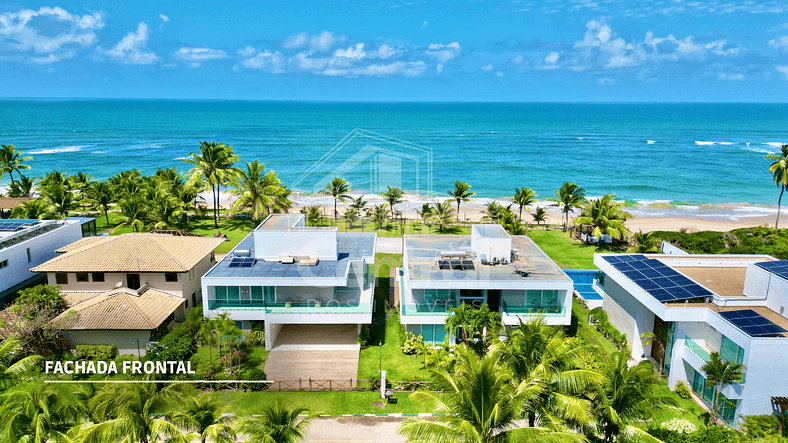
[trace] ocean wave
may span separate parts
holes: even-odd
[[[65,146],[56,148],[44,149],[36,150],[28,153],[32,155],[49,154],[63,153],[72,152],[78,152],[83,148],[88,146],[86,144],[81,146]]]
[[[189,156],[185,156],[187,157],[177,157],[173,159],[175,160],[186,160],[192,158]]]
[[[700,145],[714,145],[715,143],[716,142],[708,141],[695,141],[695,144]]]
[[[646,140],[647,144],[653,144],[657,142],[654,140]]]
[[[749,146],[747,146],[743,148],[743,149],[751,152],[769,154],[775,154],[776,152],[777,151],[767,149]]]
[[[94,151],[92,152],[90,153],[92,154],[106,154],[110,151]]]
[[[772,146],[774,147],[781,148],[784,143],[782,142],[767,142],[762,144]]]

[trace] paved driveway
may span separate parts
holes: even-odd
[[[283,325],[266,362],[264,370],[269,380],[291,381],[300,379],[333,380],[356,380],[357,375],[360,346],[357,342],[357,325]]]
[[[308,434],[304,442],[309,443],[403,443],[407,441],[405,437],[397,434],[397,430],[400,424],[405,419],[393,417],[338,417],[336,418],[323,418],[314,420],[308,429]]]

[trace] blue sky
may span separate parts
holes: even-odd
[[[788,102],[788,1],[715,0],[707,1],[647,0],[449,1],[227,2],[195,0],[190,2],[118,1],[55,1],[51,3],[4,1],[0,7],[0,97],[84,97],[390,101],[623,101]]]

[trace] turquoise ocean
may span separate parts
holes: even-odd
[[[215,140],[231,144],[242,160],[260,160],[290,185],[356,127],[432,149],[432,190],[443,194],[458,179],[469,182],[479,197],[491,199],[511,196],[515,187],[529,186],[546,199],[565,181],[577,182],[592,197],[612,192],[620,199],[646,203],[660,201],[696,206],[710,203],[713,207],[775,205],[779,189],[772,182],[765,154],[779,152],[781,143],[788,142],[788,104],[652,104],[490,103],[339,103],[305,102],[39,99],[34,100],[0,99],[0,144],[12,144],[32,157],[30,175],[41,176],[54,169],[72,174],[82,170],[101,180],[129,168],[152,174],[158,168],[189,169],[182,159],[198,149],[198,141]],[[751,207],[754,215],[772,208]]]

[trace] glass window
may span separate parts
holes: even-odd
[[[720,353],[720,357],[725,360],[738,363],[743,363],[744,350],[731,340],[723,335],[722,338]]]
[[[418,336],[422,333],[422,329],[421,325],[406,325],[406,332],[411,333]]]
[[[178,274],[174,272],[166,272],[165,275],[165,281],[168,282],[177,282],[178,280]]]
[[[250,288],[246,286],[242,287],[240,287],[240,299],[243,300],[249,300],[250,298]]]
[[[235,286],[228,286],[227,289],[227,299],[232,301],[233,300],[239,300],[239,287]]]
[[[104,282],[105,280],[105,276],[103,272],[93,272],[92,274],[92,278],[93,282]]]
[[[264,291],[264,298],[266,303],[275,303],[276,299],[275,294],[275,287],[271,286],[263,287]]]
[[[89,282],[88,273],[84,272],[79,272],[77,273],[76,274],[76,281],[79,282]]]
[[[254,300],[263,300],[263,287],[255,286],[251,288],[251,299]]]
[[[214,288],[214,298],[217,300],[227,300],[227,287],[223,286],[217,286],[215,287]]]
[[[68,275],[65,273],[55,273],[56,284],[60,285],[61,284],[68,284]]]
[[[28,263],[31,263],[32,261],[32,257],[31,250],[30,248],[26,248],[27,258]]]

